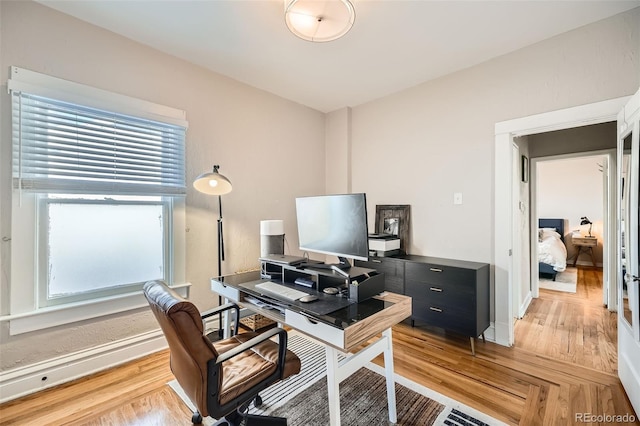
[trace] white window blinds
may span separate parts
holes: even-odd
[[[24,190],[39,192],[56,192],[93,194],[182,195],[186,193],[185,176],[185,127],[170,123],[118,113],[29,93],[22,90],[12,90],[13,168],[14,185]]]

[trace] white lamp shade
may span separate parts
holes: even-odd
[[[197,177],[193,184],[194,188],[200,192],[212,195],[224,195],[232,191],[232,185],[229,179],[222,175],[216,172],[206,172]]]
[[[316,42],[325,42],[334,40],[340,38],[350,30],[354,23],[355,19],[355,10],[349,0],[285,0],[285,18],[286,24],[290,31],[297,36],[305,40]]]
[[[260,235],[265,235],[269,236],[274,235],[284,235],[284,229],[283,220],[264,220],[260,222]]]

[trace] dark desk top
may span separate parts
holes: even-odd
[[[380,311],[394,303],[374,298],[358,303],[350,302],[345,295],[329,295],[317,290],[302,286],[294,285],[271,279],[260,279],[260,271],[251,271],[246,273],[236,274],[213,279],[224,284],[240,290],[246,294],[270,305],[293,310],[311,318],[339,328],[343,329]],[[318,300],[308,303],[286,300],[257,289],[256,285],[267,281],[271,281],[310,294],[316,295]]]

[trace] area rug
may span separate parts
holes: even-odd
[[[567,267],[565,271],[557,273],[555,282],[548,278],[539,278],[539,288],[542,288],[550,290],[566,292],[572,293],[576,293],[577,279],[577,268],[573,267]]]
[[[261,392],[263,403],[260,408],[250,406],[250,413],[287,417],[289,426],[325,426],[329,424],[329,412],[327,402],[327,388],[325,370],[325,350],[321,345],[295,332],[289,332],[288,347],[298,355],[302,364],[301,372]],[[505,425],[495,419],[456,401],[400,376],[396,374],[396,401],[398,425],[414,426],[437,425],[460,426]],[[387,407],[386,384],[383,367],[370,363],[367,367],[359,370],[340,384],[341,416],[341,424],[348,426],[376,426],[389,424]],[[193,411],[195,407],[188,399],[177,382],[173,380],[168,384]],[[213,424],[215,420],[207,418],[202,422],[205,426]]]

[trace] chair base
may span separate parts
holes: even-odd
[[[239,418],[232,418],[224,417],[215,422],[213,426],[239,426],[243,424],[246,426],[287,426],[287,418],[278,417],[253,415],[245,415]]]
[[[287,419],[282,417],[265,416],[243,413],[239,411],[235,411],[221,418],[215,422],[212,426],[239,426],[243,424],[246,426],[287,426]],[[202,424],[203,418],[197,410],[192,417],[192,424]]]
[[[246,421],[245,426],[287,426],[287,419],[280,417],[263,416],[253,415],[246,415],[245,419]]]

